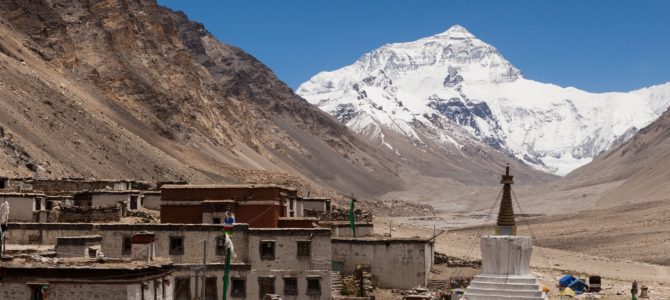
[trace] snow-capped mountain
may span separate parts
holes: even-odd
[[[660,116],[670,104],[670,83],[625,93],[591,93],[570,87],[566,88],[527,79],[492,46],[478,39],[464,28],[456,25],[445,32],[412,42],[389,44],[364,55],[353,64],[331,72],[321,72],[299,86],[297,93],[358,132],[394,151],[394,144],[385,139],[384,132],[391,131],[408,138],[417,148],[425,147],[428,142],[452,149],[461,149],[464,143],[481,143],[519,159],[539,170],[562,175],[588,162],[614,144],[625,140]]]

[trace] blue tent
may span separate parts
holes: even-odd
[[[589,287],[582,281],[578,278],[575,277],[571,275],[564,275],[559,281],[560,286],[565,287],[569,287],[574,291],[577,293],[580,293],[585,292],[583,291]]]

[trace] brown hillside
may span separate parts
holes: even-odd
[[[220,43],[199,24],[190,21],[183,15],[156,5],[154,1],[54,1],[50,4],[39,1],[2,1],[0,8],[3,17],[0,62],[3,68],[0,95],[3,105],[0,122],[5,158],[0,163],[3,175],[22,176],[52,176],[124,177],[151,179],[186,179],[198,182],[226,180],[237,181],[298,181],[274,172],[279,171],[302,175],[333,187],[351,190],[369,195],[390,189],[397,182],[396,165],[356,139],[347,129],[297,96],[264,65],[237,48]],[[239,169],[268,170],[250,172]]]

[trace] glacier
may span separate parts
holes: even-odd
[[[563,87],[524,78],[521,72],[503,57],[496,48],[478,39],[462,26],[456,25],[442,33],[411,42],[387,44],[364,55],[353,64],[334,71],[320,72],[298,87],[296,93],[356,131],[392,150],[394,145],[384,141],[383,128],[407,137],[419,148],[427,137],[436,142],[457,147],[465,140],[480,142],[520,160],[536,169],[558,175],[564,175],[585,164],[617,143],[626,140],[660,116],[670,106],[670,82],[629,92],[591,93],[572,87]],[[455,131],[453,125],[465,129]]]

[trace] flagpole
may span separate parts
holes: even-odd
[[[356,233],[355,216],[354,212],[355,208],[355,204],[354,204],[356,200],[354,197],[354,196],[353,192],[351,195],[350,208],[349,215],[349,219],[353,237],[356,237]]]

